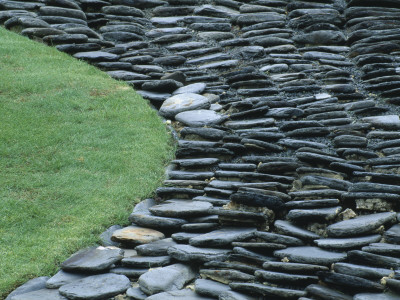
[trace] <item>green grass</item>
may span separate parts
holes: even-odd
[[[100,233],[113,224],[127,224],[129,215],[135,203],[151,195],[162,180],[166,163],[173,157],[173,148],[170,136],[155,111],[126,84],[111,79],[104,73],[54,49],[32,41],[0,28],[0,275],[0,299],[17,286],[34,277],[53,274],[61,262],[78,249],[95,243]]]

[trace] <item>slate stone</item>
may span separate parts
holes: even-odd
[[[126,80],[124,81],[133,80],[142,80],[149,79],[151,78],[147,75],[142,74],[128,71],[118,70],[116,71],[108,71],[107,74],[111,76],[113,78],[119,80]]]
[[[208,209],[212,208],[212,204],[205,202],[201,201],[181,200],[168,200],[158,205],[152,206],[149,210],[154,214],[158,216],[165,217],[187,217],[191,216],[204,215],[208,214]]]
[[[257,298],[241,293],[240,293],[233,291],[225,291],[219,295],[219,300],[256,300]]]
[[[251,281],[255,280],[255,277],[246,273],[239,271],[231,269],[201,269],[200,271],[200,275],[204,278],[209,278],[213,280],[217,281],[221,283],[227,284],[231,282],[246,281]]]
[[[175,117],[176,120],[188,126],[193,127],[211,126],[220,124],[225,121],[228,117],[215,112],[215,111],[211,110],[199,109],[200,110],[195,110],[178,113]]]
[[[149,92],[151,91],[136,90],[136,92],[142,96],[142,97],[160,105],[167,99],[172,96],[170,95],[172,94],[167,93]]]
[[[302,240],[295,237],[278,234],[269,232],[257,231],[253,234],[257,237],[267,242],[281,244],[288,246],[300,246],[304,245],[304,244]]]
[[[142,291],[139,287],[132,287],[128,289],[126,293],[127,296],[136,300],[143,300],[147,299],[148,296],[144,293]]]
[[[197,279],[194,284],[196,293],[201,295],[203,296],[218,297],[220,293],[224,292],[229,291],[231,290],[229,286],[225,284],[211,280],[203,279]]]
[[[171,239],[173,238],[167,238],[161,240],[155,241],[147,244],[136,246],[135,249],[138,253],[139,255],[146,256],[164,256],[168,255],[167,252],[168,248],[177,244]]]
[[[120,267],[111,268],[109,272],[115,274],[123,275],[127,277],[132,279],[136,279],[140,276],[148,271],[148,268],[142,268],[144,269],[136,268]]]
[[[324,222],[333,220],[341,211],[343,207],[338,206],[334,207],[327,208],[307,209],[293,209],[288,212],[287,217],[288,220],[294,222]]]
[[[368,245],[368,244],[377,242],[381,239],[381,235],[371,235],[367,236],[358,237],[344,238],[337,238],[339,239],[329,238],[316,240],[314,241],[320,248],[341,250],[359,248]]]
[[[174,91],[173,94],[174,95],[180,94],[191,93],[199,94],[203,93],[206,87],[206,84],[204,83],[193,83],[179,88]]]
[[[373,280],[378,280],[384,277],[390,276],[393,272],[391,269],[377,268],[359,265],[347,263],[336,263],[333,265],[333,269],[335,272],[360,277]]]
[[[189,240],[189,244],[193,246],[198,246],[202,247],[206,246],[211,247],[219,247],[228,245],[235,241],[242,241],[252,237],[256,229],[254,228],[226,227],[221,229],[210,232],[205,234],[194,237]]]
[[[284,288],[275,287],[262,284],[254,283],[231,283],[230,286],[233,290],[241,292],[247,292],[253,294],[257,294],[262,295],[265,297],[276,298],[276,297],[280,298],[289,299],[298,299],[299,297],[306,296],[306,291],[288,289]]]
[[[274,256],[280,258],[284,258],[286,257],[292,262],[311,264],[329,265],[329,264],[341,261],[344,261],[347,257],[346,253],[332,252],[321,249],[317,247],[306,246],[302,247],[290,247],[286,249],[278,250],[274,251]]]
[[[192,268],[186,265],[182,264],[174,264],[169,266],[155,269],[152,269],[146,273],[140,276],[138,281],[141,289],[147,294],[150,295],[157,294],[157,293],[182,289],[186,284],[195,278],[196,274]]]
[[[362,250],[368,252],[383,255],[398,257],[400,254],[400,245],[394,245],[386,243],[379,243],[375,242],[363,247]]]
[[[278,272],[286,273],[307,274],[314,275],[318,271],[328,271],[329,269],[328,267],[324,266],[309,264],[298,263],[282,262],[274,262],[270,261],[272,262],[266,262],[262,265],[264,269]]]
[[[361,293],[354,295],[354,300],[395,300],[399,298],[399,296],[398,294],[386,293]]]
[[[71,18],[75,18],[85,20],[87,19],[85,14],[82,10],[68,8],[51,6],[41,6],[39,10],[40,14],[46,16],[61,16]]]
[[[46,288],[51,289],[56,289],[63,285],[67,284],[72,282],[83,278],[87,276],[88,275],[76,273],[71,273],[61,270],[56,273],[56,274],[46,281]]]
[[[187,243],[190,239],[191,238],[199,235],[202,233],[194,233],[182,232],[179,232],[172,234],[171,237],[174,241],[182,243]]]
[[[45,276],[41,276],[43,277],[38,277],[30,280],[25,283],[17,288],[8,295],[5,300],[10,300],[15,296],[44,289],[46,288],[46,283],[49,279],[49,277]]]
[[[261,281],[265,281],[264,280],[271,283],[292,284],[299,286],[303,286],[318,282],[318,278],[317,276],[305,275],[289,274],[280,272],[266,271],[262,270],[258,270],[255,272],[255,276]]]
[[[113,264],[119,261],[123,258],[123,250],[118,248],[96,247],[91,248],[83,249],[77,252],[61,264],[61,268],[65,271],[97,272],[106,270],[110,268]]]
[[[328,300],[334,299],[341,300],[351,300],[354,298],[351,296],[343,293],[339,291],[333,289],[326,286],[316,284],[312,284],[305,288],[307,295],[308,295],[321,298],[321,299]]]
[[[179,94],[171,97],[164,101],[159,111],[161,115],[167,118],[172,118],[177,114],[184,111],[199,109],[208,108],[210,105],[209,100],[205,97],[197,94],[191,93],[182,93],[184,94]]]
[[[132,256],[134,257],[130,257],[122,259],[122,265],[125,266],[133,267],[138,268],[145,268],[165,266],[169,264],[171,260],[169,256]]]
[[[166,236],[162,233],[153,229],[146,228],[135,226],[129,226],[115,231],[114,232],[111,238],[114,242],[115,241],[123,243],[134,244],[134,245],[151,243],[152,242],[163,239]]]
[[[248,263],[261,265],[266,261],[272,261],[276,260],[275,258],[270,256],[264,255],[254,251],[251,251],[241,247],[235,247],[233,248],[233,252],[230,256],[230,259],[233,260],[244,261],[242,262]]]
[[[264,126],[268,127],[274,124],[275,120],[272,118],[264,118],[262,119],[258,119],[239,121],[231,121],[225,122],[225,126],[231,129],[244,129]]]
[[[356,250],[352,250],[348,252],[348,256],[349,262],[353,263],[366,265],[379,267],[386,268],[398,268],[400,265],[400,259],[381,255],[374,254],[363,251]]]
[[[382,292],[384,289],[383,285],[366,279],[354,276],[337,273],[327,272],[319,271],[321,272],[317,272],[318,277],[324,282],[329,283],[327,284],[332,284],[348,289],[352,292],[357,291]]]
[[[190,261],[202,261],[204,262],[214,260],[218,261],[222,261],[227,259],[230,252],[229,250],[221,249],[204,248],[200,248],[189,245],[177,245],[169,248],[168,253],[171,257],[179,261],[187,262]]]
[[[383,213],[362,216],[352,219],[339,222],[331,225],[327,227],[327,232],[328,236],[333,237],[344,237],[355,236],[367,233],[372,231],[376,229],[382,225],[389,223],[394,222],[396,218],[396,213],[387,212]]]
[[[304,229],[300,227],[296,226],[291,223],[287,221],[280,220],[276,220],[274,224],[275,228],[280,232],[284,234],[302,239],[309,240],[313,240],[318,239],[321,237],[320,236],[310,231]]]
[[[385,240],[391,243],[400,244],[400,224],[395,224],[387,230],[385,231],[384,236]]]
[[[182,83],[176,81],[171,79],[168,79],[164,80],[154,80],[145,82],[142,86],[142,89],[149,91],[153,91],[157,92],[168,93],[173,91],[183,86]]]
[[[58,290],[46,289],[41,289],[39,290],[33,291],[26,293],[17,295],[12,297],[11,299],[16,300],[66,300],[68,299],[61,295],[60,294]]]
[[[331,207],[336,206],[340,204],[340,201],[337,199],[322,199],[318,200],[309,200],[289,201],[285,203],[286,208],[292,209],[296,208],[299,209],[314,208]]]
[[[130,281],[126,276],[122,275],[113,274],[109,273],[110,274],[103,274],[90,276],[73,282],[65,285],[61,286],[59,290],[60,294],[70,299],[103,299],[115,296],[126,291],[130,286]]]
[[[153,295],[145,299],[150,300],[180,300],[178,299],[187,300],[211,300],[215,298],[213,298],[200,296],[196,293],[193,291],[189,289],[182,289],[184,290],[174,291],[164,292]]]

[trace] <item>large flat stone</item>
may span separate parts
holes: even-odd
[[[220,261],[226,260],[229,256],[230,250],[221,249],[205,248],[194,247],[189,245],[177,245],[169,248],[168,253],[171,257],[177,260],[186,262],[191,261],[201,261],[205,262],[213,260]]]
[[[46,288],[46,283],[49,278],[50,277],[45,276],[32,279],[28,281],[24,284],[20,286],[17,288],[7,296],[5,300],[10,300],[15,296],[26,293],[39,290]]]
[[[158,205],[152,206],[149,210],[155,215],[162,217],[177,217],[177,218],[194,216],[207,214],[209,209],[213,207],[210,203],[202,201],[180,200],[168,200]]]
[[[210,104],[209,100],[205,97],[198,94],[190,93],[184,93],[182,94],[178,94],[171,97],[165,100],[160,108],[159,113],[163,116],[167,118],[172,118],[179,113],[185,111],[200,109],[205,109],[209,108]]]
[[[41,289],[39,290],[33,291],[26,293],[17,295],[12,297],[11,300],[68,300],[64,296],[60,295],[59,291],[55,289]]]
[[[106,299],[117,295],[126,291],[131,285],[129,280],[126,276],[109,273],[107,274],[103,274],[90,276],[85,278],[62,286],[59,290],[60,293],[69,299],[83,299],[87,300]]]
[[[337,262],[344,261],[348,255],[345,253],[332,252],[324,250],[317,247],[305,246],[303,247],[291,247],[286,249],[278,250],[274,251],[274,256],[282,259],[286,257],[291,262],[304,263],[309,264],[313,264],[328,265]]]
[[[185,300],[212,300],[216,298],[214,298],[204,297],[199,295],[193,291],[189,289],[182,289],[184,290],[172,291],[164,292],[153,295],[145,299],[150,300],[180,300],[178,299]]]
[[[387,223],[394,222],[396,219],[396,213],[392,212],[383,212],[385,213],[380,213],[362,216],[352,219],[339,222],[331,225],[327,227],[327,232],[328,236],[333,237],[347,237],[360,235],[368,233]]]
[[[221,229],[197,236],[189,240],[189,244],[193,246],[208,247],[215,247],[226,246],[236,241],[242,241],[246,239],[251,238],[254,234],[256,230],[255,228],[226,227]]]
[[[144,228],[136,226],[130,226],[117,230],[114,232],[111,238],[113,241],[138,245],[150,243],[165,238],[164,234],[160,232],[153,229]]]
[[[94,247],[90,248],[81,250],[74,254],[69,258],[61,264],[61,268],[66,271],[75,271],[92,272],[96,272],[103,271],[108,269],[115,263],[119,261],[123,258],[123,250],[117,248],[99,247]]]
[[[195,110],[178,113],[175,117],[176,120],[188,126],[193,127],[199,127],[206,126],[217,125],[221,123],[227,119],[227,116],[222,115],[212,110],[198,109],[200,110]]]
[[[146,273],[140,276],[138,281],[141,289],[147,294],[150,295],[168,291],[179,290],[183,288],[185,284],[194,279],[196,275],[195,271],[189,266],[182,264],[176,264],[160,268],[152,269]]]

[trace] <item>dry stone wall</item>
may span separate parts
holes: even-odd
[[[82,0],[0,1],[0,22],[8,29],[48,44],[100,68],[116,79],[125,81],[153,105],[172,127],[178,144],[176,158],[168,169],[168,178],[156,192],[156,197],[140,202],[129,217],[130,227],[114,225],[101,235],[104,246],[81,250],[62,264],[60,272],[51,278],[38,278],[17,289],[6,299],[105,299],[116,296],[131,299],[358,299],[400,299],[400,172],[400,30],[400,2],[396,0],[317,0],[301,1],[279,0]]]

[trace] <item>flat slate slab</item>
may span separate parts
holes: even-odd
[[[217,125],[221,123],[227,119],[227,116],[222,115],[212,110],[198,109],[200,110],[195,110],[178,113],[175,117],[176,120],[188,126],[193,127],[200,127],[204,126]]]
[[[147,294],[151,295],[163,292],[182,289],[185,285],[196,277],[196,272],[190,266],[178,263],[168,266],[160,268],[152,269],[146,273],[140,276],[138,281],[141,289]]]
[[[135,226],[130,226],[114,231],[111,238],[113,241],[138,245],[145,244],[160,240],[165,237],[163,233],[153,229],[146,228]]]
[[[30,292],[22,294],[17,295],[12,297],[11,300],[65,300],[69,299],[61,295],[57,289],[41,289],[39,290]]]
[[[171,97],[165,100],[162,105],[159,111],[160,115],[161,115],[167,118],[172,118],[179,113],[185,111],[200,109],[209,108],[210,104],[209,100],[205,97],[198,94],[192,93],[184,93],[182,94],[178,94]]]
[[[370,232],[387,223],[396,221],[396,213],[392,212],[385,212],[381,213],[367,215],[358,217],[353,219],[342,221],[331,225],[327,227],[327,232],[328,236],[333,237],[347,237],[361,235]]]
[[[50,277],[44,276],[36,278],[35,278],[28,281],[22,285],[17,288],[7,296],[5,300],[11,300],[14,296],[38,290],[45,289],[46,287],[46,283],[49,278]]]
[[[203,248],[196,247],[189,245],[182,245],[171,246],[168,250],[168,254],[173,258],[179,261],[185,261],[183,262],[192,261],[201,261],[205,262],[214,260],[218,261],[222,261],[227,259],[231,251],[225,249]]]
[[[184,86],[177,89],[172,93],[174,95],[188,93],[202,94],[206,87],[206,85],[207,84],[199,82],[201,83],[195,83]]]
[[[212,300],[216,298],[204,297],[199,295],[193,291],[189,289],[183,289],[185,290],[174,291],[164,292],[153,295],[145,299],[148,300],[180,300],[178,299],[187,300]]]
[[[109,273],[103,274],[90,276],[85,278],[62,286],[59,290],[60,293],[69,299],[83,299],[87,300],[106,299],[117,295],[126,291],[131,285],[130,281],[126,276]]]
[[[177,218],[194,216],[207,214],[209,209],[213,207],[213,205],[207,202],[202,201],[182,200],[169,200],[154,206],[149,209],[154,215],[162,217],[177,217]]]
[[[345,253],[332,252],[320,249],[319,247],[305,246],[303,247],[291,247],[286,249],[278,250],[274,251],[274,256],[282,259],[286,257],[291,262],[304,263],[309,264],[313,264],[328,265],[337,262],[343,261],[347,258],[347,254]]]
[[[81,250],[74,254],[69,258],[61,264],[61,268],[66,271],[98,272],[103,271],[108,269],[115,263],[119,261],[123,258],[123,250],[117,248],[99,247],[94,247],[90,248]]]
[[[211,232],[194,237],[189,240],[189,244],[193,246],[208,247],[215,247],[226,246],[236,241],[242,241],[253,236],[257,228],[249,228],[243,227],[245,228],[235,227],[227,227],[225,228],[219,229]]]
[[[74,273],[66,272],[62,270],[58,272],[46,282],[46,287],[50,289],[53,289],[58,288],[61,286],[86,277],[87,277],[87,275],[78,273]]]
[[[165,239],[164,239],[147,244],[136,246],[135,249],[140,255],[155,256],[160,256],[167,255],[167,251],[169,247],[176,245],[176,241],[175,243],[172,238],[167,238]]]
[[[314,242],[321,248],[342,250],[354,248],[357,248],[368,245],[368,244],[377,242],[381,239],[381,235],[375,234],[377,235],[372,235],[359,237],[345,238],[330,238],[315,240]]]

